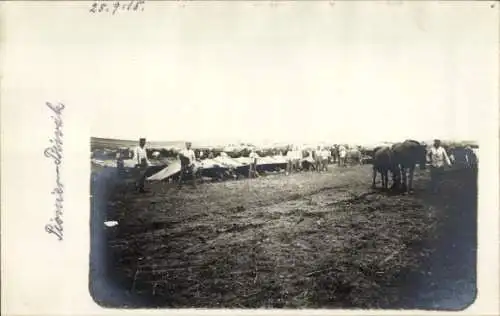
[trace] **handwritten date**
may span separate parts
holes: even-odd
[[[93,3],[89,11],[91,13],[108,13],[115,14],[120,11],[144,11],[145,0],[136,0],[122,1],[118,1],[98,0]]]

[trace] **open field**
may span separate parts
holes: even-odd
[[[149,184],[150,193],[141,195],[132,192],[130,184],[108,180],[107,189],[94,192],[94,197],[107,203],[106,219],[119,221],[119,226],[106,229],[109,278],[128,292],[143,298],[142,304],[169,307],[263,308],[339,308],[396,307],[461,309],[470,303],[475,296],[476,186],[473,172],[461,170],[447,172],[441,196],[431,196],[427,191],[427,171],[417,171],[414,195],[392,195],[371,189],[371,168],[366,165],[346,168],[331,167],[328,173],[305,172],[288,176],[272,175],[256,179],[203,184],[195,188],[186,186],[179,190],[161,183]],[[437,295],[454,299],[453,303],[439,305]],[[110,303],[97,299],[103,306]]]

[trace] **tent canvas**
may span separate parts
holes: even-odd
[[[194,163],[198,166],[197,167],[205,169],[216,168],[224,168],[224,166],[220,163],[213,159],[204,159],[204,160]]]
[[[172,162],[172,163],[153,175],[147,178],[148,181],[160,181],[172,176],[180,172],[181,170],[181,164],[180,160]]]
[[[257,159],[257,165],[268,165],[277,164],[276,160],[271,157],[262,157]]]
[[[284,156],[277,155],[272,157],[275,161],[275,163],[279,164],[283,164],[287,163],[288,159]]]
[[[236,167],[240,167],[244,165],[245,164],[240,163],[239,161],[229,157],[220,157],[220,156],[213,159],[215,162],[220,164],[223,166],[231,167],[235,168]]]
[[[240,158],[236,158],[234,159],[240,163],[240,164],[244,165],[248,165],[250,164],[252,159],[248,157],[238,157]]]
[[[155,181],[159,181],[164,180],[170,177],[175,175],[181,171],[181,164],[180,160],[175,160],[170,164],[166,167],[161,170],[150,177],[146,180]],[[220,168],[223,169],[228,168],[223,164],[214,159],[206,159],[201,161],[196,161],[194,164],[196,169],[208,170]]]

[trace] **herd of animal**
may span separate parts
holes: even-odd
[[[427,161],[427,146],[414,140],[407,140],[388,146],[384,146],[376,147],[373,151],[373,176],[372,187],[375,187],[377,173],[380,173],[382,178],[382,185],[384,189],[388,188],[389,177],[388,177],[390,171],[393,177],[393,184],[391,188],[396,189],[400,189],[405,192],[413,191],[413,181],[415,168],[417,163],[421,169],[425,169]]]
[[[414,140],[405,140],[405,141],[393,144],[392,146],[380,146],[375,148],[372,153],[373,172],[372,187],[375,187],[377,173],[380,173],[382,180],[382,188],[387,190],[389,181],[389,173],[391,173],[393,182],[391,189],[399,190],[403,192],[409,192],[413,191],[413,182],[415,169],[417,165],[423,170],[426,169],[428,154],[428,149],[427,145]],[[477,167],[477,156],[471,148],[465,147],[463,148],[455,148],[447,151],[451,158],[451,163],[461,164],[463,159],[457,159],[461,156],[467,156],[467,165]]]

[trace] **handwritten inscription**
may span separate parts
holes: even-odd
[[[145,0],[138,0],[120,1],[104,0],[94,1],[89,11],[89,12],[94,13],[109,13],[113,15],[121,11],[144,11]]]
[[[65,105],[60,103],[57,105],[47,102],[46,106],[50,109],[52,113],[51,117],[55,124],[54,133],[51,139],[49,140],[50,146],[45,149],[44,152],[45,157],[49,158],[54,162],[56,173],[56,178],[55,185],[51,193],[51,194],[55,196],[55,216],[50,219],[50,223],[45,225],[45,229],[47,233],[55,235],[59,240],[63,240],[63,222],[62,217],[63,213],[64,191],[64,187],[61,181],[61,166],[63,158],[63,134],[62,130],[63,124],[62,115]]]

